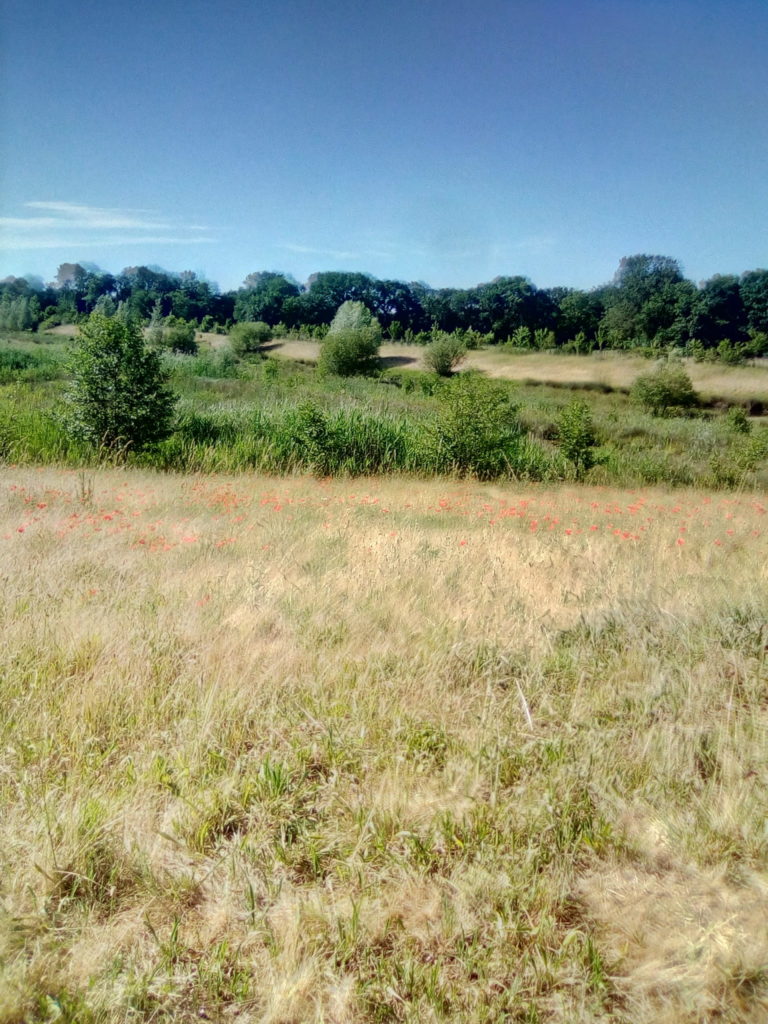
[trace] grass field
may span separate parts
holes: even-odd
[[[568,386],[603,385],[611,389],[628,390],[639,375],[647,372],[652,363],[642,357],[618,351],[597,352],[587,356],[550,352],[510,352],[501,347],[490,346],[468,354],[465,366],[481,370],[489,376],[504,379]],[[768,402],[768,360],[755,360],[751,365],[731,367],[718,363],[699,363],[687,359],[685,365],[695,387],[705,400],[718,399],[735,402],[752,401]],[[424,346],[398,343],[384,343],[380,350],[384,365],[394,369],[423,369]],[[294,339],[274,342],[269,348],[270,353],[286,358],[314,362],[318,359],[320,344],[314,341]],[[214,334],[198,334],[202,346],[217,350],[229,345],[226,336]],[[49,336],[72,337],[77,329],[71,325],[65,325],[46,332]]]
[[[229,1021],[279,1024],[376,1022],[759,1022],[768,1020],[768,621],[766,504],[756,494],[479,484],[439,481],[194,476],[0,467],[0,557],[3,642],[0,648],[0,1022]]]
[[[529,353],[511,352],[491,346],[469,353],[464,366],[481,370],[491,377],[527,382],[548,383],[560,386],[605,386],[612,389],[628,390],[640,374],[649,372],[652,362],[639,356],[613,351],[583,355],[574,355],[555,352]],[[705,399],[717,398],[736,402],[748,400],[768,401],[768,365],[763,361],[755,361],[752,366],[730,367],[715,363],[699,363],[686,359],[685,364],[695,387]],[[424,346],[392,343],[382,345],[380,351],[385,365],[392,368],[423,369]],[[306,340],[290,340],[276,343],[270,348],[273,354],[299,360],[317,361],[320,343]],[[222,338],[212,344],[221,344],[226,340]]]
[[[386,372],[377,378],[321,376],[313,364],[317,343],[301,341],[273,343],[263,353],[239,361],[232,356],[226,336],[204,334],[198,356],[165,355],[175,389],[180,398],[173,436],[152,455],[132,457],[132,462],[182,472],[313,472],[317,474],[411,473],[420,477],[453,472],[445,443],[438,439],[448,391],[435,376],[413,369],[423,350],[400,345],[384,346]],[[687,364],[703,390],[704,406],[688,416],[656,416],[638,406],[626,391],[635,373],[652,369],[652,362],[616,353],[577,356],[485,350],[470,353],[470,359],[484,363],[484,376],[509,376],[506,393],[514,406],[527,446],[507,462],[506,477],[555,481],[573,479],[574,469],[557,448],[560,414],[575,400],[587,400],[598,446],[588,483],[623,487],[667,485],[749,489],[768,485],[768,419],[755,414],[766,406],[765,368]],[[82,465],[94,460],[64,430],[66,379],[65,345],[59,335],[16,335],[0,337],[0,458],[15,464]],[[326,440],[315,451],[299,421],[309,407]],[[753,413],[740,427],[725,411],[734,403]]]

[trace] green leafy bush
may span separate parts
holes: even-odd
[[[70,360],[71,381],[66,396],[67,408],[66,423],[72,435],[94,447],[114,453],[143,450],[170,435],[176,398],[168,384],[170,374],[162,366],[160,355],[145,345],[141,329],[135,322],[118,317],[110,318],[95,312],[80,329]]]
[[[195,325],[180,318],[171,316],[167,318],[165,328],[162,335],[162,345],[174,352],[189,355],[195,355],[198,350]]]
[[[322,343],[319,364],[321,372],[341,376],[375,373],[380,367],[379,348],[381,340],[381,329],[378,321],[362,302],[346,301],[338,309]]]
[[[455,369],[466,359],[467,347],[464,341],[454,335],[443,332],[438,332],[435,338],[425,351],[423,357],[424,365],[430,370],[442,377],[450,377]]]
[[[667,415],[674,411],[692,408],[698,404],[698,396],[694,389],[690,378],[683,366],[670,362],[659,365],[652,373],[639,375],[631,389],[631,398],[645,409],[655,415]]]
[[[746,434],[750,433],[752,426],[745,409],[741,406],[731,406],[727,411],[725,415],[725,421],[728,427],[736,433],[742,434]]]
[[[321,372],[341,376],[349,376],[374,373],[380,366],[379,354],[380,332],[376,327],[369,326],[356,329],[346,329],[329,332],[322,344],[318,366]]]
[[[441,396],[441,407],[432,435],[438,471],[456,472],[460,475],[476,475],[480,480],[516,474],[525,444],[525,436],[517,414],[517,406],[512,402],[508,388],[499,382],[487,380],[474,373],[465,373],[454,378],[444,386]]]
[[[232,326],[229,332],[229,339],[231,348],[236,355],[241,356],[257,352],[272,340],[273,334],[272,328],[262,320],[254,322],[240,322]]]
[[[745,361],[745,355],[742,346],[735,344],[730,339],[724,339],[719,342],[716,350],[717,360],[727,365],[742,365]]]

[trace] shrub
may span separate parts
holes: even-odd
[[[683,365],[667,362],[659,366],[651,373],[640,375],[632,386],[630,394],[633,400],[655,415],[666,415],[675,410],[682,410],[697,406],[698,398],[690,378]]]
[[[145,336],[147,343],[153,348],[162,348],[164,341],[164,336],[165,332],[162,314],[162,305],[160,300],[157,300],[154,305]]]
[[[455,378],[445,386],[441,396],[441,408],[434,429],[432,440],[438,471],[456,472],[461,475],[474,474],[480,479],[490,479],[515,473],[526,440],[517,415],[517,407],[511,400],[508,388],[499,382],[487,380],[474,373],[466,373]]]
[[[241,356],[257,352],[272,339],[273,333],[269,325],[261,321],[254,322],[239,322],[230,329],[229,338],[231,347],[237,356]]]
[[[162,366],[159,354],[146,347],[140,327],[133,321],[94,313],[81,328],[70,359],[71,383],[65,397],[67,404],[66,423],[73,436],[91,445],[111,452],[138,451],[153,445],[170,434],[176,398],[168,385],[169,374]]]
[[[321,372],[344,376],[374,373],[380,366],[379,354],[380,332],[377,328],[369,326],[356,329],[347,329],[330,332],[322,343],[319,362]]]
[[[554,331],[543,328],[539,328],[534,331],[533,347],[541,351],[546,351],[556,348],[556,337]]]
[[[745,355],[742,347],[728,339],[724,339],[719,342],[716,350],[717,360],[727,365],[742,365],[745,361]]]
[[[424,363],[427,368],[440,376],[450,377],[455,369],[466,359],[467,347],[463,340],[447,333],[439,332],[432,343],[426,348],[423,358]]]
[[[768,355],[768,333],[751,329],[749,332],[749,340],[745,342],[742,348],[745,358],[758,358]]]
[[[171,316],[167,318],[165,328],[162,335],[162,345],[174,352],[189,355],[195,355],[198,350],[195,325],[180,318]]]
[[[745,409],[741,406],[733,406],[727,409],[725,416],[725,420],[728,427],[736,433],[745,434],[750,433],[752,426]]]
[[[557,420],[557,443],[562,453],[574,466],[577,479],[581,479],[595,463],[595,448],[597,443],[590,409],[587,403],[582,400],[575,400],[562,410]]]

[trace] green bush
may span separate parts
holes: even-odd
[[[728,427],[736,433],[742,434],[746,434],[750,433],[752,426],[745,409],[741,406],[733,406],[727,409],[725,416],[725,421]]]
[[[595,450],[597,442],[590,409],[587,403],[582,400],[574,400],[560,412],[557,422],[557,443],[562,453],[574,466],[577,479],[581,479],[595,464]]]
[[[454,378],[444,386],[441,395],[441,406],[431,437],[437,471],[477,476],[481,480],[517,474],[525,445],[525,437],[517,413],[517,406],[512,402],[508,387],[496,381],[490,381],[474,373],[465,373]]]
[[[356,329],[346,329],[329,332],[322,344],[319,361],[320,372],[342,376],[351,376],[361,374],[372,374],[380,368],[379,352],[380,332],[376,327],[369,326]]]
[[[690,378],[683,366],[672,362],[667,362],[659,366],[651,373],[640,375],[631,388],[631,398],[647,411],[657,415],[667,415],[674,411],[692,408],[698,404],[698,397],[694,389]]]
[[[231,348],[236,355],[241,356],[258,352],[263,346],[271,341],[273,335],[272,328],[264,322],[240,322],[231,327],[229,337]]]
[[[758,358],[768,355],[768,332],[751,329],[749,332],[749,340],[745,342],[742,348],[745,358]]]
[[[467,347],[463,340],[454,335],[439,331],[433,341],[426,349],[423,356],[424,363],[427,368],[442,377],[450,377],[455,369],[466,359]]]
[[[162,346],[173,352],[189,355],[195,355],[198,350],[195,325],[180,318],[171,316],[167,318],[161,341]]]
[[[162,367],[160,355],[146,346],[141,329],[135,322],[119,317],[110,318],[95,312],[80,329],[70,360],[71,383],[66,394],[67,410],[65,421],[72,436],[94,447],[113,453],[143,450],[170,435],[176,398],[168,385],[169,373]]]
[[[745,361],[745,355],[742,346],[735,344],[730,339],[722,339],[716,347],[717,360],[727,365],[742,365]]]

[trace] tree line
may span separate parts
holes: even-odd
[[[698,285],[684,277],[679,261],[665,256],[641,254],[623,258],[611,282],[590,290],[556,287],[539,289],[525,276],[499,277],[471,288],[433,288],[421,282],[384,281],[363,273],[336,271],[316,273],[304,285],[285,274],[266,270],[247,275],[240,289],[224,292],[189,270],[176,274],[145,266],[129,267],[116,275],[70,263],[60,265],[52,283],[11,276],[0,282],[0,329],[30,330],[81,321],[95,311],[110,315],[119,310],[144,323],[172,318],[204,330],[228,329],[235,323],[258,322],[287,331],[322,337],[343,302],[362,302],[379,323],[386,339],[427,343],[436,331],[463,335],[467,343],[509,343],[519,348],[556,349],[580,353],[601,349],[683,350],[689,355],[734,361],[768,354],[768,269],[755,269],[739,275],[716,275]]]

